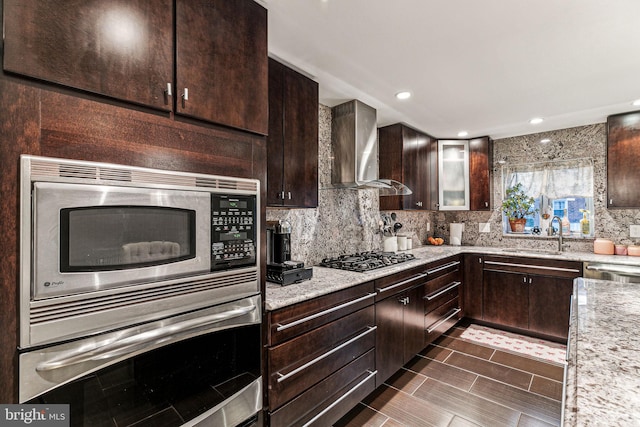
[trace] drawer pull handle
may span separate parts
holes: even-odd
[[[460,285],[461,285],[461,282],[452,282],[454,283],[450,286],[434,294],[428,295],[424,297],[427,301],[430,301],[451,290],[454,289]]]
[[[430,269],[425,272],[428,275],[433,274],[448,268],[459,265],[461,263],[458,261],[454,261],[438,267],[436,268]]]
[[[367,330],[352,338],[347,341],[312,360],[286,374],[276,373],[278,377],[277,382],[279,383],[302,371],[324,359],[329,356],[354,342],[372,332],[377,329],[377,326],[369,326]]]
[[[422,273],[402,281],[390,286],[383,288],[379,288],[376,290],[380,293],[386,292],[386,291],[402,286],[415,280],[427,277],[427,273]]]
[[[435,330],[441,325],[459,313],[461,310],[460,308],[456,308],[453,312],[446,317],[442,319],[436,324],[431,327],[432,328],[427,329],[427,333],[431,333]]]
[[[553,271],[571,272],[576,273],[581,273],[581,270],[577,269],[556,267],[551,267],[538,265],[522,264],[504,262],[490,261],[485,261],[485,264],[491,265],[504,266],[517,267],[521,267],[533,269],[537,269]]]
[[[368,381],[377,374],[377,370],[374,371],[366,370],[370,374],[351,389],[336,400],[330,405],[317,414],[301,427],[308,427],[316,421],[321,417],[328,412],[354,392]]]
[[[124,354],[132,354],[143,349],[151,349],[184,339],[184,337],[195,333],[202,328],[206,327],[210,328],[217,323],[236,318],[246,315],[258,309],[254,304],[248,307],[238,306],[224,312],[209,315],[204,317],[187,320],[160,328],[141,332],[134,335],[124,335],[117,341],[111,340],[103,345],[89,349],[80,348],[77,352],[70,352],[36,365],[36,371],[43,372],[65,368],[82,363],[113,359]]]
[[[631,276],[640,276],[640,270],[636,267],[623,265],[601,264],[591,264],[586,266],[587,270],[593,270],[598,272],[602,271],[603,272],[617,273],[619,274]]]
[[[293,322],[282,325],[283,324],[277,324],[276,332],[279,332],[317,318],[352,305],[370,298],[375,296],[375,293],[369,293],[367,295],[331,308],[317,313],[303,318]]]

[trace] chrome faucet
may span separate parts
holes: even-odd
[[[558,215],[554,216],[553,217],[549,223],[549,227],[553,228],[553,222],[556,218],[558,221],[558,251],[562,252],[563,250],[563,237],[562,224],[562,220]]]

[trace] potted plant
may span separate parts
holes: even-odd
[[[522,188],[522,183],[518,183],[506,190],[506,197],[503,201],[501,206],[503,212],[509,221],[511,230],[513,232],[523,232],[525,227],[526,220],[526,216],[536,213],[539,210],[534,208],[535,202],[534,198],[526,195]]]

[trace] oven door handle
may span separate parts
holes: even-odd
[[[63,354],[53,359],[40,363],[36,367],[37,372],[50,371],[86,362],[111,359],[124,354],[135,354],[139,351],[145,351],[165,343],[175,342],[188,337],[190,333],[200,328],[248,314],[257,309],[255,305],[241,307],[203,317],[183,321],[175,324],[144,332],[118,340],[113,340],[103,345],[89,349],[77,350]]]

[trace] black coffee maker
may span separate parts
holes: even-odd
[[[304,262],[291,260],[291,224],[285,220],[281,220],[276,222],[267,222],[267,281],[274,282],[283,285],[291,284],[312,278],[312,268],[304,268]]]
[[[285,220],[281,220],[277,222],[267,222],[267,264],[281,264],[291,260],[291,224]]]

